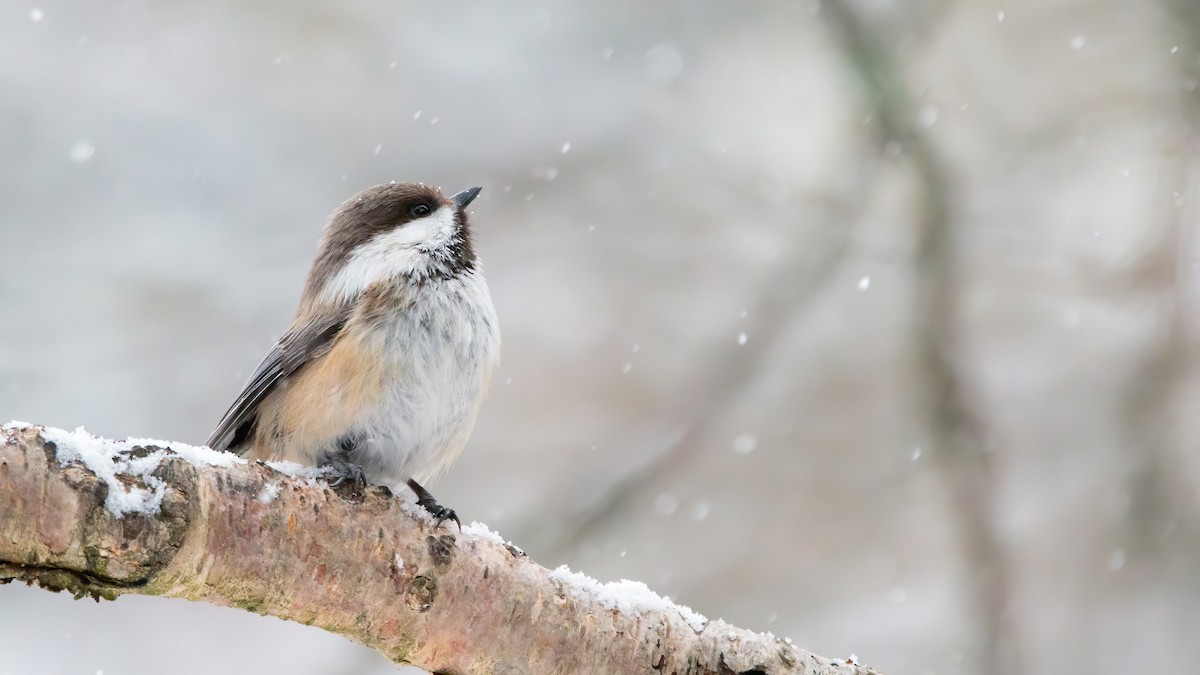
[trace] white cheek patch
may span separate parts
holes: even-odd
[[[430,215],[410,222],[385,234],[381,235],[358,247],[336,275],[326,283],[321,295],[323,301],[333,303],[352,300],[372,285],[402,275],[421,276],[427,273],[430,263],[429,252],[447,245],[455,234],[457,227],[454,210],[443,206]]]

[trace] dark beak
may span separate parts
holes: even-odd
[[[456,204],[458,208],[462,209],[467,207],[478,195],[481,191],[483,187],[474,187],[462,191],[454,195],[450,198],[452,202]]]

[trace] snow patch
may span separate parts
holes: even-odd
[[[490,529],[490,527],[485,524],[477,521],[473,521],[469,524],[462,527],[462,532],[481,538],[493,541],[502,544],[506,543],[499,533]]]
[[[268,504],[273,503],[280,493],[282,487],[278,484],[267,483],[262,489],[257,496],[257,502],[264,504]]]
[[[331,470],[327,468],[317,467],[302,464],[290,461],[269,461],[264,463],[270,468],[278,472],[291,477],[308,479],[312,481],[330,476]]]
[[[57,460],[64,466],[72,462],[81,463],[103,480],[108,488],[105,503],[107,510],[119,517],[128,513],[153,514],[159,510],[165,491],[165,484],[152,474],[166,456],[165,450],[155,450],[139,457],[131,452],[136,444],[102,439],[88,433],[82,426],[73,432],[47,427],[40,432],[45,441],[55,444]],[[117,475],[133,477],[141,484],[126,485]]]
[[[498,533],[485,524],[477,521],[473,521],[468,525],[462,526],[462,532],[473,536],[492,541],[511,548],[523,554],[525,552],[511,542],[506,540]]]
[[[246,462],[237,456],[203,447],[154,439],[140,438],[128,438],[124,440],[111,440],[94,436],[81,427],[71,432],[52,427],[36,427],[27,423],[14,421],[3,426],[4,431],[9,432],[22,429],[37,428],[44,441],[54,444],[57,459],[62,466],[78,461],[108,485],[105,507],[118,518],[129,513],[152,515],[160,509],[166,488],[162,480],[152,474],[171,453],[197,466],[217,466],[228,467]]]
[[[626,613],[677,611],[693,631],[700,632],[708,621],[706,617],[685,606],[674,603],[669,598],[665,598],[650,590],[644,583],[625,579],[617,582],[602,583],[585,574],[571,571],[566,565],[561,565],[550,573],[550,578],[575,588],[594,597],[607,607]]]
[[[241,464],[245,464],[246,460],[230,452],[217,451],[205,446],[195,446],[177,442],[147,438],[131,438],[121,441],[108,441],[108,442],[129,444],[131,446],[154,446],[162,448],[167,448],[190,463],[197,466],[215,466],[228,468]]]

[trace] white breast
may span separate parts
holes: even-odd
[[[385,393],[377,409],[363,417],[356,434],[364,441],[350,459],[362,467],[369,482],[395,486],[412,477],[421,482],[431,480],[457,458],[468,440],[499,354],[500,342],[498,322],[488,289],[478,268],[451,279],[434,279],[410,288],[413,301],[408,310],[386,321],[376,337],[385,343],[381,352],[390,355],[379,366],[385,369]]]

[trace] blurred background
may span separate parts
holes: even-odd
[[[289,320],[326,214],[359,189],[393,179],[485,188],[473,220],[504,331],[503,361],[468,452],[433,491],[468,520],[486,521],[550,568],[564,563],[604,580],[635,578],[710,617],[783,636],[830,658],[851,655],[890,674],[1174,672],[1200,660],[1200,463],[1195,311],[1200,9],[1192,0],[871,0],[451,3],[287,0],[83,3],[17,0],[0,9],[0,418],[200,443]],[[0,675],[266,673],[371,675],[397,672],[375,652],[315,629],[211,606],[133,596],[101,605],[13,585],[0,590]]]

